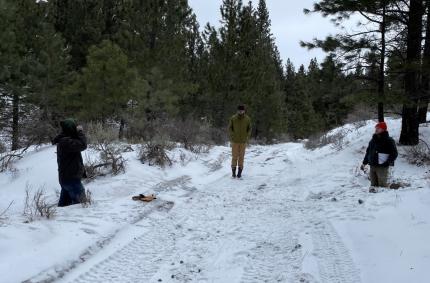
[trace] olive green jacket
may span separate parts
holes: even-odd
[[[239,114],[236,114],[230,118],[229,125],[229,129],[230,141],[233,143],[247,143],[251,135],[251,120],[249,116],[245,114],[244,116],[240,116]]]

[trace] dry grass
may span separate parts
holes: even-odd
[[[83,208],[87,208],[93,205],[94,202],[93,201],[92,192],[88,189],[87,189],[80,202]]]
[[[26,223],[33,222],[34,220],[42,218],[47,219],[52,219],[56,214],[56,208],[57,204],[53,204],[48,202],[44,187],[40,187],[33,193],[32,187],[27,184],[25,193],[26,193],[23,215],[26,219]]]

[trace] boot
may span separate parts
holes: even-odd
[[[238,171],[237,178],[241,178],[242,176],[242,174],[243,168],[239,167]]]
[[[236,167],[232,167],[232,177],[235,178],[236,178]]]

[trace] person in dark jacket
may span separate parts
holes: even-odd
[[[250,117],[246,114],[245,105],[239,105],[237,114],[236,114],[230,118],[228,129],[232,148],[232,161],[231,165],[232,169],[232,178],[241,178],[244,165],[245,152],[247,143],[251,135],[251,121]],[[236,173],[237,167],[238,169],[237,175]]]
[[[375,133],[373,137],[369,143],[361,168],[363,171],[366,165],[370,165],[370,173],[371,185],[370,192],[376,192],[375,187],[388,187],[388,177],[389,167],[394,165],[394,163],[398,156],[397,148],[395,142],[389,135],[387,128],[387,124],[384,122],[379,122],[375,127]]]
[[[84,134],[81,126],[77,126],[75,121],[72,119],[66,119],[60,123],[62,132],[52,140],[53,145],[57,145],[57,161],[58,165],[59,181],[61,188],[60,199],[58,205],[60,207],[81,203],[85,197],[85,191],[81,181],[85,173],[81,152],[87,149],[87,140]]]

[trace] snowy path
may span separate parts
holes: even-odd
[[[307,255],[299,243],[300,236],[305,230],[311,237],[315,247],[314,253],[320,272],[320,282],[360,282],[358,273],[347,250],[328,220],[315,218],[315,213],[321,208],[312,200],[303,200],[303,189],[300,185],[300,173],[290,160],[280,152],[272,153],[273,159],[284,158],[284,168],[272,168],[273,175],[258,176],[260,166],[270,166],[270,159],[259,160],[260,152],[250,152],[249,176],[242,180],[231,180],[228,174],[202,186],[192,187],[192,180],[186,176],[158,185],[158,190],[178,185],[189,193],[186,201],[169,209],[159,209],[127,231],[123,231],[119,243],[111,243],[118,248],[105,248],[112,252],[99,255],[83,264],[64,278],[64,282],[254,282],[314,282],[318,280],[301,270],[302,262]],[[271,162],[277,166],[280,162]]]
[[[54,148],[47,147],[31,153],[17,164],[14,172],[0,174],[0,208],[14,201],[6,221],[0,223],[0,283],[22,282],[31,283],[62,282],[66,283],[105,282],[204,282],[229,283],[254,282],[353,283],[408,282],[427,283],[430,275],[430,247],[427,243],[430,236],[430,172],[428,168],[407,164],[402,147],[393,175],[399,181],[409,183],[409,187],[397,191],[385,190],[377,194],[368,194],[369,182],[366,175],[356,170],[364,153],[365,146],[373,130],[373,121],[360,128],[350,125],[343,127],[348,133],[344,142],[349,145],[339,151],[328,146],[314,151],[305,150],[300,142],[266,146],[252,146],[247,153],[244,180],[232,180],[229,174],[230,148],[216,146],[207,154],[196,155],[179,148],[169,153],[175,161],[173,167],[164,169],[143,165],[137,160],[134,152],[127,153],[128,166],[125,174],[100,178],[86,186],[92,191],[95,203],[86,209],[78,206],[59,208],[55,219],[25,223],[22,214],[26,184],[45,186],[49,199],[56,200],[55,192],[58,188]],[[132,201],[130,197],[138,193],[155,193],[159,199],[149,204]],[[399,134],[400,120],[392,120],[394,136]],[[430,138],[430,127],[424,127],[423,132]]]

